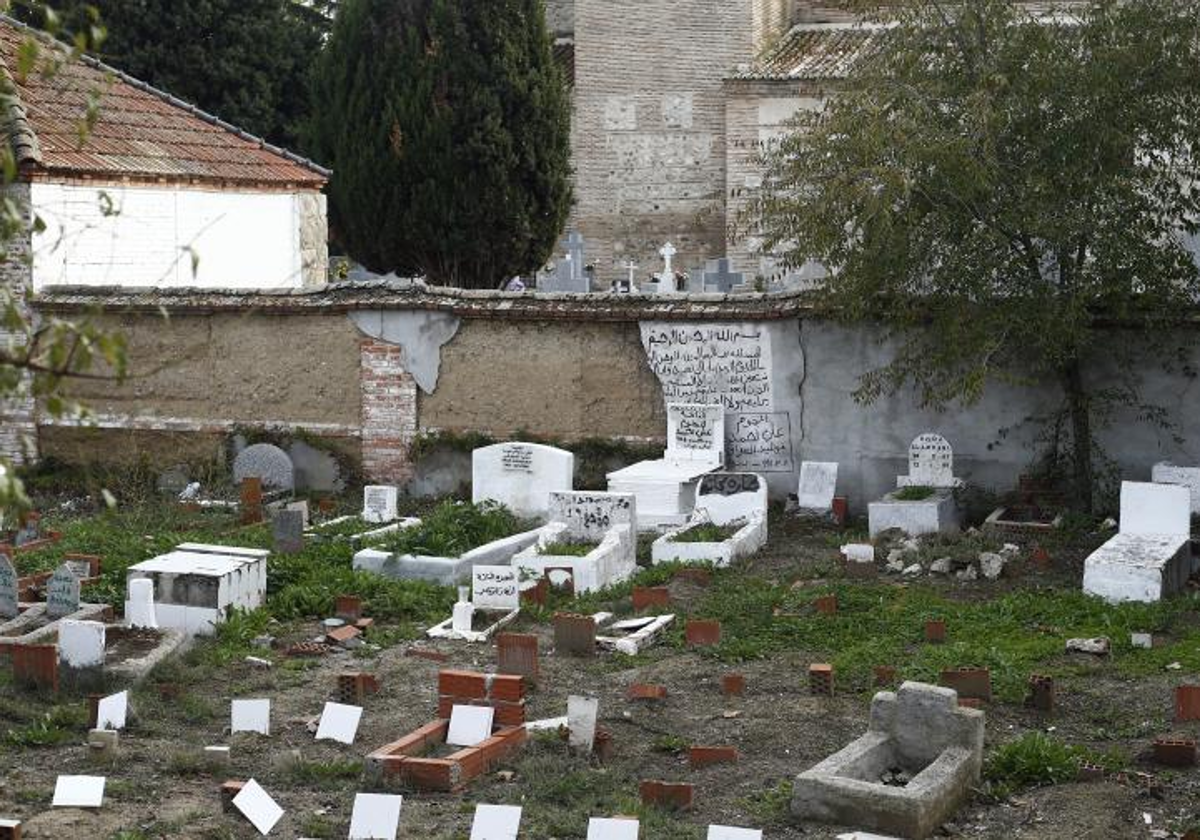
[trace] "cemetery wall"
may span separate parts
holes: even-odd
[[[18,396],[0,403],[0,457],[18,465],[37,455],[37,430],[33,419],[35,407],[32,398]],[[0,284],[14,291],[31,288],[31,237],[27,234],[12,237],[5,244],[9,259],[0,264]],[[30,189],[27,183],[16,182],[5,188],[5,197],[12,201],[28,215],[30,211]],[[19,338],[0,326],[0,349]]]

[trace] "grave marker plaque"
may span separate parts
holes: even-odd
[[[806,462],[802,462],[798,492],[798,507],[804,510],[825,512],[831,510],[837,482],[838,466],[837,462]]]
[[[276,512],[272,520],[272,526],[275,550],[285,554],[295,554],[303,550],[304,542],[303,536],[304,524],[304,514],[298,510],[283,509]]]
[[[69,567],[62,565],[55,572],[47,584],[47,615],[52,619],[58,619],[78,611],[80,600],[80,580]]]
[[[363,520],[369,523],[380,524],[391,522],[397,518],[397,510],[398,492],[396,487],[390,486],[366,486],[364,490],[364,506],[362,516]]]
[[[494,566],[478,565],[472,569],[472,603],[476,608],[511,611],[519,608],[520,594],[516,568],[509,566]]]
[[[504,472],[529,474],[533,474],[533,451],[530,447],[519,444],[504,445],[501,454],[501,465]]]
[[[6,554],[0,552],[0,620],[15,619],[19,613],[19,587],[17,575],[12,563]]]
[[[915,438],[909,447],[909,474],[906,482],[912,486],[926,486],[938,488],[951,487],[956,483],[953,474],[953,450],[948,441],[937,433],[924,433]]]

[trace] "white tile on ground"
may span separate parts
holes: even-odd
[[[52,806],[61,807],[97,808],[102,806],[106,777],[61,775],[57,777]]]
[[[476,808],[470,840],[517,840],[523,809],[519,806],[508,806],[480,804]]]
[[[763,834],[762,830],[718,825],[710,825],[707,834],[707,840],[762,840]]]
[[[403,796],[395,795],[359,793],[355,795],[348,840],[396,840],[403,801]]]
[[[99,701],[96,726],[99,729],[120,730],[124,728],[126,724],[128,701],[128,691],[123,691],[103,698]]]
[[[262,835],[267,835],[283,816],[284,811],[272,798],[254,779],[250,779],[232,801],[234,805],[251,823]]]
[[[270,735],[270,699],[246,699],[244,700],[233,700],[231,706],[231,732],[255,732],[265,735]]]
[[[353,744],[363,711],[363,707],[327,702],[322,713],[315,740],[332,740],[347,744]]]
[[[452,712],[446,741],[447,745],[468,747],[476,745],[491,736],[494,711],[492,707],[453,705]]]
[[[590,818],[588,827],[587,840],[638,840],[639,832],[639,821],[635,820],[604,818]]]

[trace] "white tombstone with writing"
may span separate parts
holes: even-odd
[[[839,466],[837,462],[812,462],[806,461],[802,463],[798,491],[797,507],[802,511],[825,513],[831,511],[836,489]]]
[[[1123,482],[1121,492],[1120,531],[1085,560],[1083,590],[1111,602],[1154,602],[1181,591],[1192,571],[1191,546],[1191,497],[1189,487],[1167,484]]]
[[[549,493],[572,490],[574,478],[574,456],[571,452],[539,444],[511,442],[476,449],[472,454],[472,499],[476,504],[486,501],[493,501],[504,505],[520,517],[542,519],[547,515]]]
[[[93,621],[79,621],[64,619],[59,623],[58,636],[58,653],[60,665],[75,670],[98,668],[102,667],[105,661],[106,639],[106,628],[104,623]]]
[[[0,622],[18,617],[19,611],[19,586],[18,577],[12,562],[6,554],[0,553]]]
[[[754,554],[765,544],[768,536],[768,487],[764,477],[751,473],[710,473],[700,479],[694,514],[682,528],[672,530],[655,540],[652,546],[652,561],[656,564],[665,562],[710,563],[719,567],[729,566],[736,559]],[[711,524],[736,528],[732,534],[721,540],[698,542],[683,537],[689,530]]]
[[[397,519],[398,491],[395,486],[364,486],[364,505],[362,515],[363,520],[368,523],[377,524],[389,523]]]
[[[923,433],[913,440],[909,448],[909,475],[897,477],[897,484],[899,488],[909,487],[954,488],[961,486],[962,482],[953,475],[953,450],[949,442],[937,433]]]
[[[768,488],[764,477],[751,473],[712,473],[701,478],[695,511],[707,521],[720,526],[766,519],[768,509]]]
[[[52,619],[59,619],[79,611],[80,597],[80,580],[68,566],[62,564],[55,572],[47,584],[47,600],[46,613]]]
[[[488,566],[480,565],[472,568],[472,603],[476,609],[501,610],[509,611],[519,609],[520,603],[520,594],[517,570],[510,566]]]
[[[570,570],[576,593],[590,592],[625,580],[636,571],[638,509],[635,497],[630,494],[573,491],[550,494],[549,503],[549,523],[538,531],[537,543],[514,556],[512,565],[523,580],[540,578],[553,570]],[[566,543],[595,545],[585,556],[555,554],[552,547]]]
[[[669,404],[667,408],[668,422],[668,447],[662,459],[641,462],[607,475],[609,492],[633,494],[637,499],[640,529],[652,531],[685,523],[695,507],[697,485],[701,476],[721,468],[725,459],[725,412],[719,404]]]

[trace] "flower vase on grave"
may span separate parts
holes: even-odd
[[[455,631],[464,632],[472,631],[474,607],[470,600],[470,587],[459,586],[459,601],[454,605],[452,627]]]

